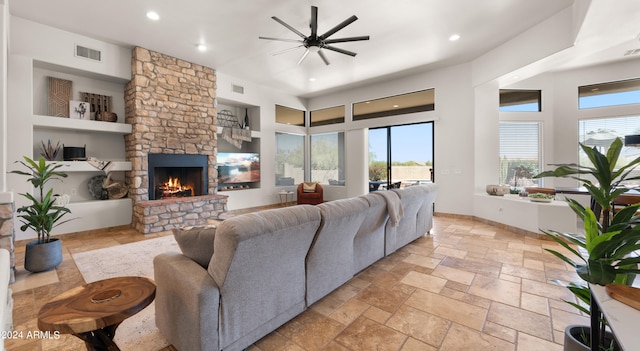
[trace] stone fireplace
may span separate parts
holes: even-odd
[[[132,79],[125,88],[125,105],[126,123],[132,124],[132,133],[124,137],[127,158],[132,164],[132,171],[126,173],[126,181],[129,188],[129,195],[134,201],[132,227],[143,234],[170,230],[177,227],[207,224],[208,220],[217,218],[226,208],[227,196],[216,194],[217,180],[216,160],[217,148],[216,119],[216,75],[213,69],[137,47],[132,51]],[[181,190],[185,182],[190,184],[191,190]],[[176,177],[180,179],[181,187],[177,187],[173,181]],[[156,197],[159,190],[168,195]],[[161,165],[153,164],[160,159]],[[173,180],[168,182],[167,176]]]

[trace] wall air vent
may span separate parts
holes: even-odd
[[[92,60],[101,62],[101,51],[85,47],[80,45],[76,45],[75,48],[75,56],[77,57],[81,57]]]
[[[236,84],[232,85],[232,91],[235,93],[244,94],[244,88],[243,86],[235,85]]]

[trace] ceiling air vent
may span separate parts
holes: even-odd
[[[235,85],[236,84],[232,85],[232,91],[235,93],[244,94],[244,88],[243,86]]]
[[[85,58],[96,61],[101,61],[101,51],[85,47],[80,45],[76,45],[75,48],[75,56]]]
[[[627,50],[624,55],[625,56],[630,56],[640,54],[640,47],[639,49],[635,49]]]

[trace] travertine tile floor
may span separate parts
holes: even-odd
[[[588,318],[580,315],[562,299],[573,300],[572,294],[566,289],[550,283],[549,279],[578,280],[572,269],[543,249],[551,247],[561,249],[555,243],[536,236],[527,236],[469,219],[435,216],[432,234],[419,239],[390,256],[379,261],[297,317],[250,347],[248,351],[301,351],[305,350],[350,351],[515,350],[523,351],[562,350],[563,329],[570,323],[588,324]],[[30,276],[14,285],[14,322],[16,330],[37,330],[36,317],[38,309],[50,298],[84,282],[70,254],[171,234],[165,233],[144,236],[131,230],[116,230],[95,235],[77,234],[64,236],[65,261],[54,271]],[[85,345],[74,337],[64,335],[58,341],[30,339],[5,340],[8,350],[83,350]],[[17,245],[16,263],[23,260],[23,245]],[[174,350],[168,346],[164,351]]]

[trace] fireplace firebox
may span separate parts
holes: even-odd
[[[155,200],[169,198],[195,196],[207,195],[208,181],[207,169],[208,161],[208,157],[204,155],[166,154],[148,154],[148,161],[149,193],[149,200]]]

